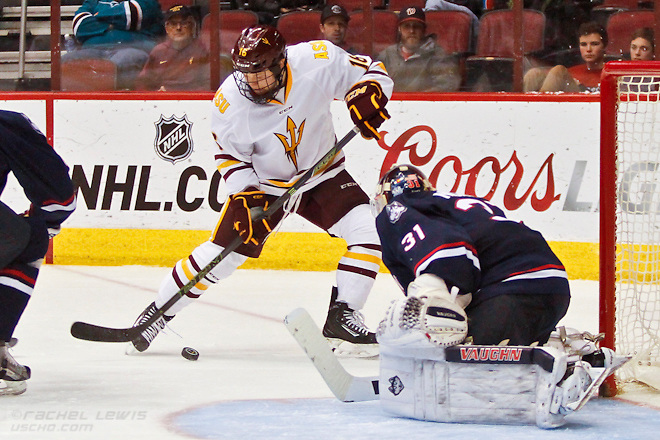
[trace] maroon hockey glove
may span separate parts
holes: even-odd
[[[230,196],[230,209],[233,215],[233,227],[239,234],[245,244],[251,243],[255,245],[261,244],[272,230],[267,219],[263,219],[253,223],[251,215],[250,208],[257,207],[261,207],[265,210],[268,206],[268,202],[265,196],[265,193],[254,188],[250,187],[243,191]]]
[[[345,97],[345,101],[349,110],[352,119],[354,123],[360,130],[362,136],[366,139],[381,139],[377,130],[383,122],[391,117],[385,108],[388,99],[383,92],[379,83],[375,81],[365,81],[356,84],[349,90]]]

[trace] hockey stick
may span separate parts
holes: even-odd
[[[360,377],[354,376],[347,372],[333,353],[322,333],[309,314],[305,309],[300,308],[294,310],[285,317],[284,324],[306,353],[336,398],[344,402],[355,402],[377,400],[379,395],[378,377]]]
[[[181,298],[185,295],[229,254],[237,249],[244,242],[238,235],[219,255],[212,260],[146,321],[139,325],[128,328],[112,328],[100,326],[78,321],[73,323],[71,327],[71,334],[78,339],[101,342],[127,342],[135,339],[145,330],[155,322]],[[282,195],[274,201],[267,210],[260,208],[251,208],[251,216],[255,222],[270,217],[271,213],[279,209],[313,176],[324,169],[350,140],[359,132],[359,128],[355,126],[326,153],[313,167],[308,170]]]

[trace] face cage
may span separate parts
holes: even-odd
[[[381,185],[380,183],[377,187],[375,196],[370,199],[370,205],[372,213],[376,218],[388,203],[388,197],[387,192],[389,192],[389,184],[390,183],[386,182]],[[383,189],[386,187],[388,189]]]
[[[265,104],[274,98],[286,82],[286,62],[284,66],[277,74],[272,67],[266,69],[270,70],[277,83],[273,89],[263,94],[256,94],[250,86],[246,77],[246,73],[235,69],[234,78],[240,93],[249,100],[257,104]],[[248,72],[251,73],[259,73],[257,72]]]

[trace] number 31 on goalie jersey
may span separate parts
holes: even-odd
[[[420,225],[416,223],[411,230],[413,231],[406,233],[400,243],[404,246],[404,251],[408,251],[414,247],[417,242],[417,239],[424,240],[426,237]]]

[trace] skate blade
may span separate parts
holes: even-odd
[[[362,359],[377,358],[379,355],[379,349],[378,344],[355,344],[344,340],[333,338],[326,338],[334,354],[339,358],[364,358]]]
[[[24,393],[27,389],[27,385],[26,381],[14,381],[0,380],[0,396],[15,395],[19,395]]]

